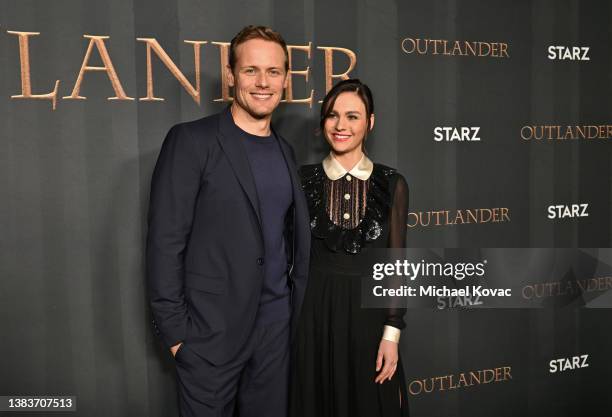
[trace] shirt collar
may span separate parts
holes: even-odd
[[[323,170],[328,178],[333,181],[344,177],[347,173],[360,180],[366,181],[373,172],[373,162],[364,154],[358,163],[348,172],[330,153],[322,162]]]

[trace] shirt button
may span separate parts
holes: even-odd
[[[350,194],[346,193],[345,195],[344,193],[344,199],[346,200],[350,200]]]
[[[344,219],[346,220],[350,219],[350,214],[348,213],[344,213],[343,216]]]
[[[352,179],[353,178],[349,175],[346,175],[346,179],[347,181],[351,181]]]
[[[257,258],[257,265],[261,266],[262,265],[264,264],[264,259],[260,257],[261,258]]]

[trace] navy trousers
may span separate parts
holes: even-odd
[[[290,323],[288,319],[260,326],[254,329],[245,346],[233,361],[220,365],[214,365],[189,347],[188,343],[182,345],[175,356],[177,376],[180,413],[181,417],[286,417],[288,408],[288,391],[289,377]]]

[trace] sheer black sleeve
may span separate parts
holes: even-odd
[[[389,235],[388,248],[406,248],[407,219],[409,199],[409,192],[407,183],[401,174],[396,174],[391,178],[390,187],[392,191],[392,204],[389,215]],[[403,317],[406,312],[406,308],[399,305],[394,307],[389,308],[385,323],[387,325],[401,329],[405,327],[405,323]],[[402,304],[402,298],[397,304]]]
[[[409,196],[408,195],[408,187],[406,181],[400,174],[396,174],[394,177],[395,186],[393,187],[392,200],[392,206],[390,211],[389,224],[389,242],[388,247],[393,248],[406,248],[406,240],[407,220]]]

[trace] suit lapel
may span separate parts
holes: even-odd
[[[273,128],[274,135],[278,138],[278,142],[285,161],[287,165],[292,185],[294,195],[294,199],[296,192],[300,190],[301,186],[300,181],[296,174],[297,170],[292,156],[290,151],[285,143]]]
[[[259,223],[261,227],[261,218],[258,198],[253,176],[245,149],[241,142],[243,133],[234,123],[228,106],[220,115],[219,126],[219,133],[217,137],[221,147],[226,155],[238,180],[247,196],[257,216]]]
[[[288,167],[292,184],[294,201],[292,236],[292,270],[301,258],[306,257],[305,265],[309,264],[307,260],[310,248],[310,239],[309,218],[307,204],[305,196],[302,190],[301,180],[297,173],[297,168],[294,162],[294,158],[291,150],[278,133],[274,132],[279,141],[280,147]],[[297,254],[301,254],[300,259],[295,258]],[[297,221],[300,219],[306,219],[306,221]]]

